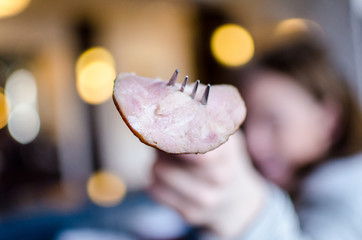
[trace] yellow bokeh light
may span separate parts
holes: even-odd
[[[99,104],[104,102],[110,98],[112,94],[113,90],[113,82],[116,76],[116,73],[113,67],[106,63],[102,62],[94,62],[82,70],[77,79],[77,86],[78,92],[82,99],[86,102],[92,104]]]
[[[20,13],[29,5],[30,1],[31,0],[0,0],[0,18],[4,18],[14,16]]]
[[[224,65],[232,67],[240,66],[250,61],[254,54],[254,42],[252,37],[248,31],[242,27],[236,24],[226,24],[217,28],[212,35],[211,40],[211,50],[213,54],[217,61]]]
[[[106,49],[100,47],[96,47],[90,49],[86,51],[78,58],[76,66],[77,88],[79,94],[82,99],[86,102],[92,104],[99,104],[104,102],[109,99],[112,95],[113,89],[113,83],[116,76],[115,64],[114,60],[112,56]]]
[[[107,63],[112,66],[115,66],[115,63],[113,57],[109,51],[102,47],[92,47],[81,54],[81,55],[78,59],[76,67],[76,71],[78,75],[84,68],[85,68],[90,64],[91,64],[96,61],[99,61]]]
[[[5,95],[4,96],[4,92],[2,88],[0,88],[0,129],[6,126],[8,119],[9,111],[10,105],[9,107],[9,102]]]
[[[126,193],[126,186],[124,182],[117,176],[111,173],[104,171],[99,171],[91,176],[88,181],[87,188],[88,195],[91,200],[96,204],[101,206],[108,207],[114,206],[121,202]]]
[[[302,34],[304,34],[310,31],[315,31],[322,32],[322,30],[321,26],[317,23],[313,21],[305,19],[297,18],[293,18],[291,19],[287,19],[282,21],[276,26],[274,34],[278,37],[291,36]]]

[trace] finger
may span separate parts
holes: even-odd
[[[191,175],[195,176],[194,182],[203,182],[210,187],[215,187],[213,188],[221,187],[228,183],[233,176],[233,172],[238,169],[232,167],[227,159],[220,160],[221,163],[217,163],[214,161],[205,161],[201,164],[193,161],[201,155],[192,154],[182,155],[178,155],[163,153],[158,154],[158,159],[155,163],[153,167],[153,172],[155,172],[156,165],[162,168],[162,166],[175,168],[179,168]],[[195,158],[191,161],[186,161],[182,158],[186,156],[190,158]]]
[[[200,207],[195,205],[192,201],[181,194],[173,188],[164,183],[157,178],[154,184],[150,186],[149,191],[151,195],[159,202],[172,208],[173,208],[181,214],[185,220],[192,224],[201,224],[205,222],[206,211],[203,211]]]
[[[206,164],[209,165],[210,163],[219,164],[223,162],[227,163],[229,159],[235,159],[235,156],[241,152],[246,152],[246,145],[244,139],[243,133],[241,131],[237,131],[235,134],[231,135],[227,141],[223,144],[217,148],[213,150],[203,154],[182,154],[178,155],[179,158],[194,164],[197,165],[202,165]]]
[[[159,202],[172,208],[179,212],[185,220],[192,224],[197,225],[204,224],[207,218],[208,212],[202,210],[198,207],[191,203],[181,195],[177,192],[160,182],[155,183],[157,184],[152,185],[149,189],[150,194],[154,198]]]
[[[219,196],[217,196],[217,190],[198,175],[193,174],[187,167],[180,167],[171,162],[163,161],[165,162],[160,161],[155,164],[156,165],[154,169],[155,178],[163,185],[167,187],[172,190],[192,204],[202,208],[207,207],[211,205],[219,199]]]
[[[154,199],[162,204],[166,205],[180,212],[181,210],[186,208],[187,202],[185,199],[176,192],[169,188],[164,186],[162,183],[157,182],[157,183],[152,184],[148,189],[148,191]]]

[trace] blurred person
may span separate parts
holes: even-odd
[[[362,180],[362,115],[357,101],[346,83],[329,61],[326,51],[314,41],[307,39],[301,39],[291,44],[285,44],[265,54],[252,65],[242,80],[241,91],[246,103],[248,111],[243,130],[231,136],[228,142],[216,149],[205,154],[172,155],[160,152],[153,168],[154,179],[149,191],[157,200],[177,210],[190,223],[203,229],[201,239],[279,239],[313,239],[318,240],[351,239],[362,239],[362,191],[360,187]]]

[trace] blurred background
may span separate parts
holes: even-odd
[[[362,0],[307,0],[301,1],[279,0],[105,0],[101,1],[93,0],[0,0],[0,239],[185,239],[192,235],[192,231],[175,212],[153,202],[143,190],[149,181],[154,151],[137,140],[124,124],[112,101],[113,80],[119,72],[134,72],[139,75],[168,80],[177,67],[182,75],[189,75],[192,81],[199,79],[204,83],[236,83],[238,71],[255,57],[277,44],[289,41],[300,34],[308,33],[321,39],[329,50],[331,57],[359,94],[362,104]]]

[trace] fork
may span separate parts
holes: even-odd
[[[207,84],[207,87],[206,87],[201,99],[200,102],[203,105],[207,105],[209,94],[211,86],[210,84]],[[172,76],[167,84],[167,86],[174,86],[177,80],[177,78],[179,71],[180,70],[176,69]],[[199,85],[200,84],[200,80],[197,80],[190,95],[191,98],[194,99]],[[183,82],[179,91],[182,92],[184,92],[185,87],[188,81],[189,76],[186,76]]]

